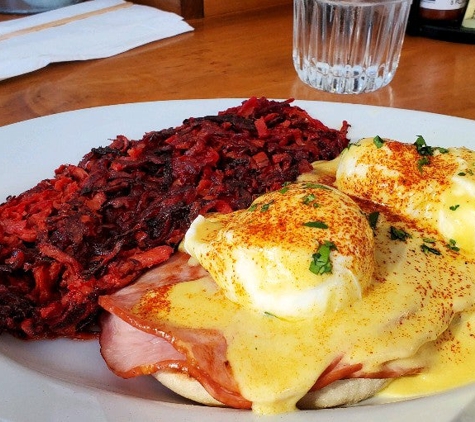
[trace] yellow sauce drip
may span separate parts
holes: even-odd
[[[402,398],[422,396],[444,391],[465,385],[475,381],[475,312],[464,312],[454,320],[449,330],[436,341],[424,347],[422,352],[426,355],[430,362],[430,366],[417,375],[404,377],[395,380],[379,393],[380,397]]]
[[[412,368],[429,364],[428,354],[415,355],[421,345],[434,340],[443,332],[453,316],[452,311],[460,312],[475,302],[475,287],[473,281],[475,263],[452,251],[445,251],[442,239],[430,245],[443,251],[440,256],[421,251],[422,239],[426,237],[436,238],[433,233],[419,232],[413,225],[397,222],[398,226],[413,235],[406,242],[391,240],[388,235],[389,227],[396,223],[388,221],[381,214],[375,238],[377,268],[373,282],[364,298],[337,312],[299,320],[287,320],[249,310],[228,300],[223,293],[210,278],[175,285],[168,290],[169,308],[156,309],[148,318],[168,321],[179,326],[216,329],[222,332],[228,343],[227,356],[243,397],[253,402],[253,410],[260,414],[271,414],[294,410],[297,402],[312,386],[320,375],[334,359],[343,356],[342,360],[346,365],[363,364],[362,373],[371,373],[386,369]],[[417,384],[412,389],[410,385],[422,377],[407,377],[407,384],[400,383],[401,394],[420,394]],[[464,356],[457,352],[445,369],[446,374],[452,372],[461,365],[465,365]],[[152,291],[142,298],[135,311],[142,314],[154,300]],[[397,394],[388,388],[387,394]]]

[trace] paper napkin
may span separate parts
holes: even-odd
[[[92,0],[62,8],[0,23],[0,80],[34,71],[54,62],[85,60],[109,57],[148,43],[194,30],[180,16],[151,7],[129,3],[122,0]]]

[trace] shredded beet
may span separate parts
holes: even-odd
[[[133,281],[147,269],[168,259],[182,238],[190,223],[197,215],[213,211],[227,212],[248,207],[257,195],[280,188],[284,182],[295,180],[298,175],[311,169],[311,161],[335,158],[348,143],[347,134],[348,124],[344,121],[341,130],[330,129],[298,107],[291,105],[292,100],[280,102],[251,98],[240,105],[213,116],[187,119],[180,127],[147,133],[136,142],[119,135],[109,146],[92,149],[78,165],[63,165],[56,170],[54,178],[43,181],[33,188],[15,197],[10,197],[0,208],[0,332],[8,332],[20,338],[33,339],[61,337],[84,338],[92,336],[99,312],[98,296],[110,294]]]

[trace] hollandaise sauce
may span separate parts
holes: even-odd
[[[475,313],[473,310],[459,314],[453,321],[449,329],[445,332],[434,342],[422,347],[420,354],[425,357],[429,365],[416,375],[402,377],[395,380],[379,393],[380,397],[398,398],[417,397],[444,391],[475,382]]]
[[[419,136],[413,144],[409,144],[377,138],[362,139],[341,154],[336,175],[336,184],[339,189],[348,194],[374,202],[387,205],[397,214],[416,221],[422,226],[427,226],[434,229],[443,236],[447,242],[451,242],[466,253],[475,255],[475,151],[465,148],[440,148],[427,145],[423,137]]]
[[[315,197],[332,191],[320,186],[300,186],[291,188],[273,196],[260,198],[258,208],[246,211],[260,217],[274,218],[272,211],[277,202],[293,196],[295,200],[285,216],[289,219],[301,219],[298,227],[314,240],[300,248],[302,268],[295,269],[300,280],[300,272],[308,272],[308,278],[300,285],[286,286],[286,293],[295,290],[295,302],[286,302],[286,312],[279,315],[272,303],[253,302],[253,282],[264,290],[272,288],[273,273],[266,273],[267,280],[254,280],[255,273],[248,271],[246,285],[241,287],[235,279],[229,290],[226,284],[206,277],[173,285],[159,291],[149,290],[134,307],[133,312],[157,327],[164,324],[201,330],[215,330],[223,335],[227,345],[226,358],[243,397],[252,402],[253,411],[260,414],[271,414],[295,410],[298,402],[312,387],[324,371],[336,360],[343,367],[354,368],[352,376],[359,377],[420,372],[415,376],[408,376],[388,387],[383,394],[396,395],[420,395],[469,381],[475,377],[463,375],[467,363],[472,362],[475,340],[472,328],[475,324],[473,314],[467,311],[475,302],[475,260],[449,247],[444,238],[429,228],[420,229],[417,225],[378,209],[369,224],[371,250],[357,249],[370,255],[371,271],[369,280],[355,288],[360,268],[366,271],[366,256],[358,256],[362,264],[348,266],[345,257],[338,259],[338,252],[352,247],[343,243],[354,240],[353,236],[345,237],[345,232],[354,233],[354,218],[342,218],[338,223],[339,238],[333,238],[328,230],[334,223],[331,218],[336,208],[349,206],[347,200],[327,202]],[[238,229],[246,230],[246,224],[228,225],[236,213],[217,219],[204,219],[190,238],[187,247],[194,255],[190,262],[197,266],[197,261],[207,269],[210,260],[221,259],[220,270],[231,271],[226,266],[235,265],[242,254],[233,255],[233,241],[218,254],[202,247],[201,241],[221,238],[238,239]],[[316,303],[301,305],[306,293],[319,285],[318,304],[326,297],[334,298],[334,283],[322,284],[322,280],[339,271],[347,275],[345,283],[353,284],[351,290],[343,285],[344,301],[341,306],[323,306],[324,312],[308,312]],[[258,250],[252,250],[253,264],[258,269],[261,260],[280,256],[271,240],[272,232],[262,231]],[[336,249],[329,248],[326,264],[332,263],[330,272],[311,271],[314,258],[320,244],[318,236],[336,244]],[[311,210],[318,210],[320,205],[334,207],[321,214],[309,214],[308,201],[317,203]],[[301,236],[295,232],[281,248],[296,248],[290,243]],[[443,374],[457,374],[447,381]],[[368,212],[358,211],[368,221]],[[302,224],[312,220],[312,225]]]

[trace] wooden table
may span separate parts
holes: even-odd
[[[421,110],[475,119],[475,46],[466,44],[458,44],[410,36],[406,37],[398,71],[389,86],[370,94],[344,95],[323,93],[309,87],[299,80],[294,70],[291,57],[292,41],[292,5],[281,5],[272,8],[189,20],[195,31],[143,46],[111,58],[96,60],[55,64],[32,73],[0,82],[0,126],[54,113],[102,105],[156,100],[259,96],[367,104]],[[0,20],[12,17],[0,15]]]

